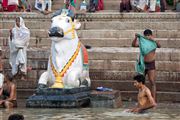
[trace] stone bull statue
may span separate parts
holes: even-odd
[[[51,27],[49,31],[49,35],[51,38],[52,42],[51,46],[51,50],[48,62],[48,66],[47,71],[43,73],[40,77],[38,84],[38,87],[41,88],[47,87],[54,88],[73,88],[86,87],[90,87],[91,82],[90,81],[89,75],[88,56],[86,48],[85,48],[79,40],[76,32],[75,29],[79,29],[81,25],[80,23],[70,17],[66,15],[61,14],[52,18],[52,22]]]

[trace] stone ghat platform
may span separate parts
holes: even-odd
[[[110,91],[97,91],[93,90],[90,95],[90,102],[91,100],[90,106],[93,107],[99,107],[114,108],[118,108],[122,106],[122,102],[121,95],[120,91],[116,90]]]
[[[120,20],[124,20],[128,19],[132,21],[138,20],[141,21],[145,20],[149,21],[158,20],[166,21],[177,20],[180,18],[180,13],[176,12],[171,12],[153,13],[138,13],[134,12],[126,13],[120,13],[117,11],[108,10],[105,10],[101,11],[93,13],[84,13],[77,11],[77,16],[76,14],[77,19],[82,20],[88,20],[88,19],[93,21],[99,20],[97,21],[106,20],[111,21]],[[35,12],[3,12],[0,14],[0,18],[5,20],[6,19],[13,19],[18,16],[20,16],[26,19],[42,19],[47,20],[47,18],[50,22],[50,17],[51,19],[53,13],[51,14],[45,15]]]
[[[36,92],[36,93],[28,98],[26,102],[26,107],[35,108],[70,108],[81,107],[85,107],[89,105],[90,103],[90,96],[89,98],[90,92],[90,88],[82,88],[64,89],[58,89],[46,88],[48,89],[43,88],[45,89],[41,89],[37,91]]]
[[[89,107],[100,107],[113,108],[117,108],[121,107],[122,103],[120,91],[115,90],[109,91],[90,91],[90,88],[80,88],[64,89],[44,88],[36,91],[35,94],[29,97],[26,102],[26,107],[31,108],[70,108]]]
[[[100,12],[83,14],[78,12],[77,19],[81,22],[82,26],[78,31],[78,35],[84,44],[93,46],[88,50],[90,67],[90,77],[92,81],[92,85],[91,89],[95,89],[100,86],[111,88],[121,91],[122,100],[136,100],[137,96],[137,90],[134,88],[132,79],[135,74],[134,67],[137,56],[139,51],[138,48],[132,48],[131,43],[134,38],[134,33],[143,33],[144,29],[151,28],[157,41],[161,42],[162,48],[156,50],[157,54],[156,64],[157,72],[156,82],[157,88],[157,98],[158,102],[168,101],[169,102],[180,102],[180,95],[179,91],[180,79],[180,31],[180,13],[169,12],[163,13],[120,13],[116,11],[109,11],[105,10]],[[50,27],[52,14],[45,16],[38,13],[2,13],[0,16],[0,45],[3,50],[3,58],[5,70],[11,70],[8,64],[9,52],[7,45],[7,39],[9,35],[9,29],[13,27],[15,17],[22,16],[25,20],[26,24],[31,31],[31,36],[30,45],[28,49],[28,65],[32,66],[32,70],[28,72],[28,76],[26,81],[16,80],[18,91],[18,99],[22,100],[26,99],[33,94],[37,86],[39,77],[47,68],[47,64],[51,42],[50,38],[48,38],[48,30]],[[148,79],[146,82],[149,85]]]

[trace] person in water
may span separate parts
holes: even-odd
[[[143,56],[144,66],[145,66],[144,75],[146,76],[147,73],[148,77],[148,78],[150,82],[151,88],[151,92],[154,99],[155,101],[156,99],[156,90],[155,77],[156,73],[155,68],[156,70],[155,64],[156,54],[155,50],[156,51],[156,48],[160,48],[161,46],[159,42],[154,39],[152,32],[150,29],[146,29],[144,32],[144,34],[143,38],[145,38],[145,41],[150,42],[147,44],[152,44],[153,42],[156,46],[156,47],[154,50],[154,48],[146,54]],[[135,34],[135,38],[132,43],[132,45],[133,47],[142,47],[147,48],[146,44],[145,46],[141,45],[143,46],[140,46],[139,42],[140,44],[140,40],[138,41],[138,37],[140,39],[140,38],[138,34]],[[141,48],[140,49],[141,52]]]
[[[17,107],[17,103],[16,98],[17,98],[16,91],[16,85],[12,82],[13,78],[13,75],[9,73],[10,74],[6,74],[5,77],[3,86],[1,90],[0,91],[0,97],[1,97],[0,101],[0,105],[6,108],[10,108]]]
[[[138,95],[138,104],[137,106],[133,108],[128,110],[128,112],[139,113],[141,113],[148,109],[152,108],[156,106],[156,103],[152,96],[150,91],[148,87],[145,86],[145,78],[144,76],[139,74],[140,75],[136,75],[134,78],[135,82],[134,80],[134,86],[139,90]]]
[[[8,120],[24,120],[24,116],[20,114],[11,114],[8,118]]]

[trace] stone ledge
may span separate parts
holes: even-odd
[[[90,95],[91,99],[91,103],[90,106],[93,107],[100,107],[117,108],[121,107],[122,104],[121,95],[120,91],[116,90],[112,90],[114,91],[92,91]]]
[[[158,104],[160,102],[167,102],[168,101],[170,103],[177,103],[175,102],[179,103],[180,101],[180,92],[161,92],[157,91],[157,100]],[[123,100],[130,101],[135,101],[133,100],[137,101],[137,97],[138,93],[137,91],[121,91],[122,97],[123,95]]]
[[[56,88],[52,89],[53,88],[47,88],[41,89],[35,93],[37,94],[35,95],[59,95],[72,94],[76,94],[80,92],[90,91],[90,88],[88,87],[81,87],[79,88],[65,89]]]
[[[30,96],[26,103],[26,107],[33,108],[74,108],[81,107],[89,105],[90,99],[88,96],[88,93],[80,92],[82,93],[78,93],[69,95],[64,95],[58,96],[60,95],[48,95],[46,96],[42,95],[38,95]]]
[[[88,106],[90,102],[90,98],[89,96],[90,92],[90,88],[80,88],[66,89],[62,89],[46,88],[48,89],[43,89],[37,90],[36,94],[31,96],[27,99],[26,106],[32,108],[38,108],[36,107],[45,108],[72,108]]]
[[[144,19],[166,19],[164,20],[171,19],[177,19],[177,21],[180,17],[180,13],[171,12],[165,13],[133,13],[127,13],[111,12],[104,12],[88,13],[83,13],[77,12],[77,18],[80,19],[101,19],[99,20],[104,19],[111,20],[112,22],[112,19]],[[14,13],[2,12],[4,13],[0,14],[0,19],[13,19],[18,16],[20,16],[26,19],[41,19],[46,20],[44,19],[49,19],[53,16],[51,15],[53,14],[45,15],[39,13],[33,12],[29,13],[13,12]]]

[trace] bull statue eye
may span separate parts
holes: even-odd
[[[68,23],[71,21],[67,18],[66,21]]]

